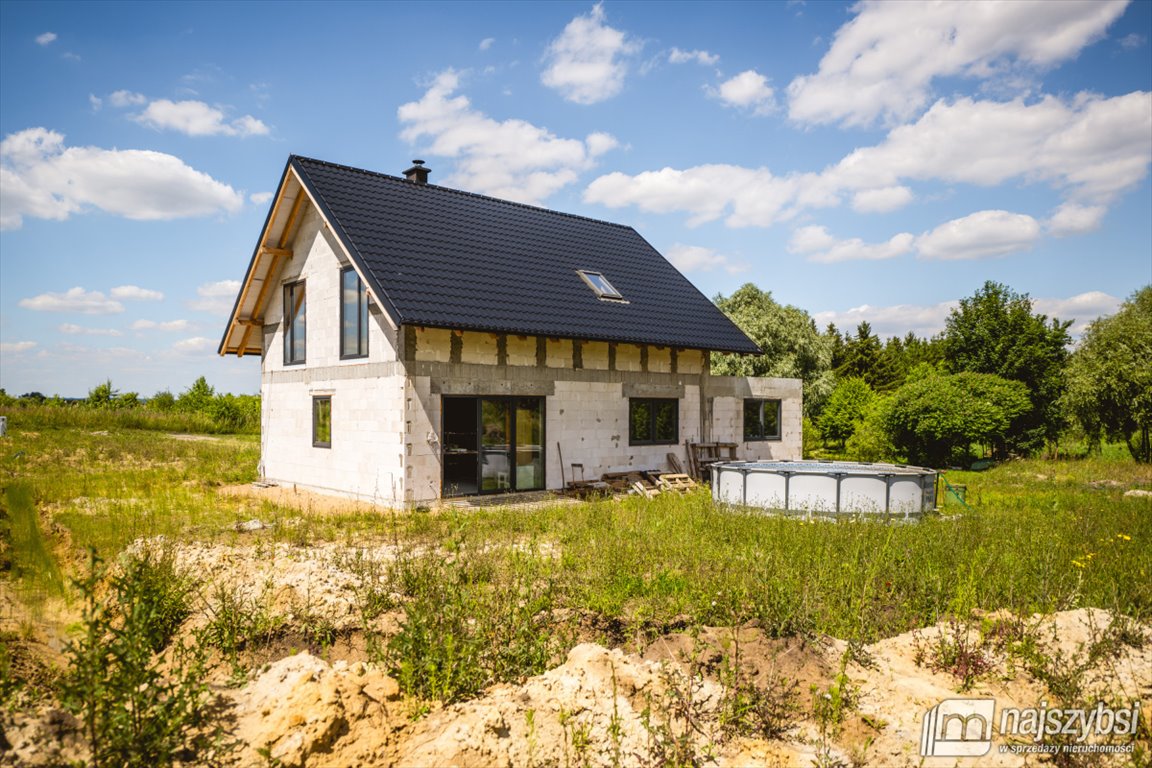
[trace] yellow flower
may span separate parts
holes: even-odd
[[[1117,534],[1117,538],[1119,538],[1125,541],[1130,541],[1131,537],[1128,535],[1120,533],[1121,534]]]
[[[1084,563],[1083,563],[1078,560],[1073,560],[1072,565],[1078,568],[1082,569],[1086,567]]]

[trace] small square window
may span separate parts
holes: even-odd
[[[623,296],[617,291],[602,273],[585,270],[577,270],[577,272],[586,283],[594,292],[598,298],[604,299],[623,300]]]
[[[632,398],[629,402],[629,445],[674,445],[678,443],[678,412],[679,402],[675,399],[653,398]]]
[[[745,441],[753,441],[776,440],[780,439],[780,417],[781,401],[777,399],[766,400],[752,399],[745,399],[744,404],[744,419],[743,432]]]
[[[313,447],[331,448],[331,430],[332,426],[331,413],[331,396],[315,396],[312,400]]]

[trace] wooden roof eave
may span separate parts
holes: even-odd
[[[359,256],[350,246],[340,228],[333,226],[327,206],[321,204],[293,166],[290,157],[252,258],[218,350],[219,355],[262,354],[262,339],[258,335],[256,344],[249,344],[253,329],[264,325],[263,311],[270,296],[269,290],[285,261],[293,257],[291,246],[304,211],[304,202],[310,202],[328,229],[334,234],[337,243],[378,306],[384,309],[383,316],[395,331],[400,323],[392,314],[392,304],[380,301],[385,298]]]
[[[303,213],[303,205],[308,195],[290,165],[285,170],[232,311],[218,350],[219,355],[234,354],[238,356],[262,353],[262,339],[258,334],[256,343],[250,343],[253,328],[263,325],[263,310],[269,295],[269,287],[275,280],[284,261],[292,257],[291,243]]]

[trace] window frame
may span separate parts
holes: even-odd
[[[742,433],[744,442],[755,442],[778,441],[782,439],[782,400],[778,398],[744,398],[742,412]],[[765,427],[765,406],[775,403],[776,415],[776,427],[775,434],[766,434]],[[759,425],[759,432],[750,436],[747,417],[749,405],[754,403],[758,405]]]
[[[577,273],[599,299],[609,301],[624,302],[626,301],[620,292],[608,279],[604,274],[598,271],[578,269]]]
[[[369,354],[369,299],[366,284],[351,265],[342,269],[340,273],[340,360],[368,358]],[[358,286],[356,311],[357,319],[357,346],[359,351],[350,354],[345,348],[345,325],[347,318],[346,314],[348,306],[345,300],[345,280],[348,273],[355,274]]]
[[[680,398],[643,397],[629,398],[628,421],[629,446],[640,446],[678,445],[680,429],[679,416]],[[657,405],[666,405],[672,403],[673,425],[673,436],[669,439],[656,438],[657,412]],[[651,439],[637,439],[633,429],[634,421],[634,408],[643,403],[649,406],[648,431]]]
[[[312,446],[316,448],[321,448],[330,449],[332,446],[332,430],[333,426],[332,411],[332,395],[314,395],[312,398]],[[319,408],[323,402],[327,404],[328,430],[328,441],[323,441],[318,439]]]
[[[307,296],[305,279],[292,282],[283,285],[283,362],[285,366],[305,364],[307,356],[307,333],[306,306]],[[292,308],[295,302],[295,295],[298,288],[303,296],[303,304],[305,316],[303,331],[303,350],[299,359],[295,358],[294,353],[296,334],[295,312]]]

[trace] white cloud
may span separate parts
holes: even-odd
[[[149,103],[143,112],[133,116],[133,120],[158,130],[172,130],[194,137],[219,135],[244,137],[269,134],[269,129],[263,122],[247,114],[230,122],[225,122],[224,112],[201,101],[190,100],[175,102],[165,99],[159,99]]]
[[[666,256],[673,265],[682,272],[705,272],[721,268],[730,274],[736,274],[746,270],[746,266],[734,263],[730,258],[717,252],[710,248],[676,243],[667,249]]]
[[[603,132],[595,132],[588,135],[585,141],[588,153],[592,157],[596,157],[618,147],[619,143],[617,139],[610,134]]]
[[[202,284],[197,289],[197,294],[199,298],[188,302],[188,306],[195,310],[220,315],[227,315],[231,310],[241,286],[240,280],[223,280]]]
[[[1133,50],[1142,46],[1146,41],[1146,37],[1137,33],[1131,33],[1121,38],[1118,42],[1125,50]]]
[[[956,260],[989,258],[1030,249],[1040,236],[1041,230],[1040,224],[1030,216],[999,210],[985,210],[947,222],[916,238],[915,244],[920,258],[935,260]]]
[[[872,189],[861,190],[853,195],[852,206],[853,210],[863,213],[882,213],[894,211],[905,206],[914,199],[914,194],[907,186],[891,186]]]
[[[65,147],[63,135],[43,128],[35,128],[8,135],[0,144],[0,229],[19,229],[25,216],[44,219],[63,220],[90,207],[135,220],[163,220],[238,211],[243,206],[243,196],[230,186],[190,167],[174,156],[153,151],[135,150],[107,150],[95,147]]]
[[[707,66],[713,66],[719,62],[720,56],[704,50],[696,50],[686,51],[675,47],[671,49],[668,57],[668,61],[675,64],[680,63],[688,63],[693,62]]]
[[[835,246],[839,241],[829,233],[825,226],[804,226],[796,229],[793,233],[788,246],[788,250],[793,253],[805,254],[819,252],[828,250]]]
[[[89,94],[89,102],[91,107],[94,112],[100,111],[103,105],[103,100],[93,94]]]
[[[516,118],[499,122],[472,108],[467,97],[455,94],[460,84],[460,75],[451,69],[439,74],[421,99],[398,107],[398,116],[403,128],[401,137],[412,144],[426,138],[432,142],[420,152],[456,159],[454,173],[444,180],[445,184],[527,203],[538,203],[559,189],[576,181],[580,173],[594,166],[594,158],[616,146],[616,139],[605,132],[593,132],[585,140],[560,138],[546,129]]]
[[[16,354],[31,350],[37,346],[37,342],[33,341],[20,341],[16,342],[4,342],[0,343],[0,353],[5,353]]]
[[[747,70],[722,83],[715,91],[710,89],[710,93],[728,106],[747,110],[757,115],[767,115],[776,109],[774,91],[768,84],[767,78],[753,70]]]
[[[1068,201],[1058,208],[1046,224],[1049,234],[1058,237],[1088,233],[1098,229],[1107,210],[1104,206],[1082,206]]]
[[[172,345],[172,349],[177,352],[183,354],[195,354],[207,352],[215,349],[216,344],[213,340],[203,337],[193,337],[176,342]]]
[[[108,100],[111,105],[118,108],[141,105],[147,103],[147,97],[142,94],[125,90],[118,90],[109,95]]]
[[[880,118],[899,123],[917,113],[928,101],[933,80],[941,77],[1010,78],[1020,71],[1041,71],[1077,55],[1085,46],[1100,38],[1111,23],[1124,12],[1128,0],[1065,0],[1059,3],[1017,2],[898,3],[862,2],[853,8],[859,13],[839,29],[816,74],[796,77],[789,86],[790,117],[800,122],[866,125]]]
[[[249,195],[249,199],[253,204],[262,205],[270,201],[275,193],[272,192],[262,192],[258,193],[253,193]]]
[[[891,185],[901,179],[921,180],[936,179],[948,182],[992,186],[1014,179],[1048,182],[1072,197],[1105,200],[1145,179],[1152,152],[1152,92],[1135,92],[1109,99],[1083,93],[1067,101],[1050,95],[1030,105],[1019,99],[1007,102],[976,101],[967,98],[937,103],[915,123],[894,129],[881,144],[856,150],[826,173],[840,185],[855,188],[873,188]]]
[[[806,209],[840,205],[842,195],[852,194],[854,207],[867,213],[903,203],[914,195],[902,182],[929,181],[990,187],[1012,181],[1047,184],[1061,190],[1068,199],[1081,204],[1104,204],[1146,178],[1152,155],[1152,92],[1136,92],[1110,99],[1084,93],[1066,101],[1049,95],[1036,103],[976,101],[966,98],[950,103],[941,100],[916,122],[892,130],[881,144],[858,149],[821,172],[774,176],[769,169],[724,165],[704,165],[683,169],[666,168],[630,176],[617,172],[595,179],[585,191],[585,200],[614,207],[632,205],[658,213],[687,213],[694,224],[727,216],[728,226],[769,226]]]
[[[118,337],[123,335],[121,331],[110,328],[92,328],[69,323],[58,325],[58,330],[63,333],[71,335],[105,336]]]
[[[188,330],[191,326],[188,320],[181,319],[170,321],[156,321],[144,319],[140,319],[133,322],[130,326],[131,330],[138,330],[181,331]]]
[[[74,287],[63,293],[47,293],[19,300],[19,306],[34,311],[73,312],[84,314],[110,314],[124,312],[124,307],[120,302],[109,298],[99,291],[87,291],[80,287]]]
[[[1068,332],[1075,337],[1081,336],[1091,322],[1100,317],[1113,315],[1119,308],[1123,300],[1100,291],[1089,291],[1066,299],[1042,298],[1033,300],[1033,311],[1065,321],[1072,320],[1073,324]]]
[[[163,299],[165,295],[161,292],[132,285],[125,285],[112,288],[110,292],[112,297],[118,299],[137,300],[158,301]]]
[[[52,32],[45,32],[35,37],[36,43],[42,46],[46,46],[58,39],[57,34]]]
[[[826,311],[814,313],[813,318],[821,330],[832,322],[841,330],[853,329],[862,322],[868,322],[875,334],[881,338],[906,335],[910,331],[921,337],[929,337],[943,330],[950,311],[959,305],[955,300],[931,305],[897,305],[882,307],[863,305],[843,311]]]
[[[558,91],[565,99],[581,104],[592,104],[612,98],[622,90],[627,72],[627,58],[640,50],[640,44],[630,39],[622,32],[606,25],[603,4],[598,2],[588,15],[575,17],[550,44],[545,55],[547,66],[540,77],[543,84]]]
[[[495,38],[491,37],[487,37],[480,41],[478,48],[481,51],[487,51],[492,47],[495,42]]]
[[[807,226],[796,229],[787,247],[791,253],[807,254],[809,261],[829,263],[858,260],[884,260],[894,258],[911,252],[915,238],[911,233],[899,233],[884,243],[868,244],[859,238],[840,240],[831,235],[824,226]]]
[[[944,330],[946,320],[951,310],[959,306],[959,301],[952,300],[930,305],[899,305],[880,307],[865,305],[842,311],[826,311],[813,314],[813,318],[822,330],[831,321],[841,330],[854,329],[860,322],[867,321],[879,337],[903,336],[910,331],[922,337],[929,337]],[[1033,298],[1033,311],[1065,321],[1074,321],[1068,332],[1075,338],[1081,336],[1088,324],[1097,318],[1115,313],[1121,304],[1121,299],[1099,291],[1091,291],[1065,298]]]
[[[778,221],[789,220],[803,207],[824,207],[837,204],[839,199],[818,174],[795,174],[784,177],[775,176],[766,168],[751,169],[727,164],[710,164],[681,170],[669,168],[629,176],[621,172],[613,172],[595,179],[585,190],[584,201],[615,207],[634,205],[645,211],[657,213],[685,212],[689,214],[688,225],[695,226],[727,215],[726,222],[731,227],[769,226]]]

